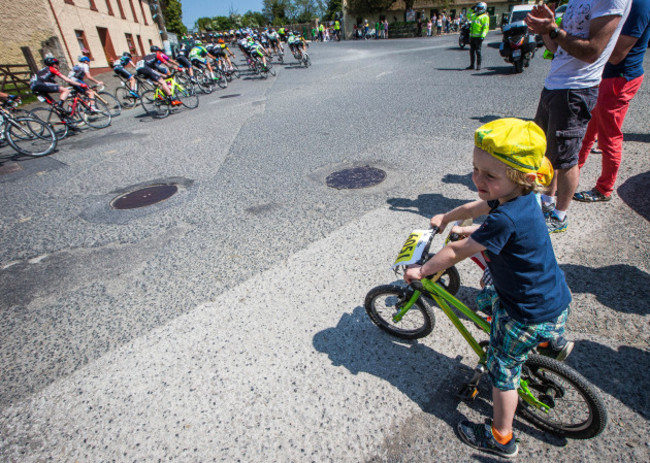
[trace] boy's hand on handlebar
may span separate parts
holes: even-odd
[[[434,216],[430,219],[430,224],[433,229],[437,229],[436,233],[442,233],[446,227],[448,223],[444,220],[445,214],[439,214]]]
[[[421,265],[410,265],[404,274],[403,278],[407,284],[411,284],[412,280],[421,280],[424,276],[421,272]]]
[[[475,224],[477,225],[472,224],[474,225],[466,226],[453,226],[450,233],[458,235],[460,237],[457,239],[463,239],[468,237],[475,231],[480,227],[480,224]]]

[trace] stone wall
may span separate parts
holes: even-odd
[[[0,19],[0,64],[27,64],[20,47],[29,46],[39,66],[41,56],[39,52],[44,42],[51,41],[57,34],[52,14],[46,0],[2,0],[2,13]]]

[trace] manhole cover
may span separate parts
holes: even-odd
[[[230,94],[228,95],[224,95],[220,97],[221,99],[232,98],[241,96],[241,94]]]
[[[332,173],[326,179],[327,186],[337,189],[358,189],[370,187],[381,183],[386,177],[386,172],[380,169],[368,166],[345,169]]]
[[[137,190],[117,197],[111,201],[111,207],[115,209],[132,209],[139,208],[155,204],[163,201],[171,197],[178,191],[178,187],[175,185],[154,185]]]

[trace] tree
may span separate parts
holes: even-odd
[[[210,31],[214,30],[213,22],[213,18],[205,17],[201,17],[196,20],[195,25],[195,30],[196,28],[199,32],[202,31]]]
[[[166,29],[181,36],[187,34],[187,29],[182,20],[182,7],[181,0],[160,0],[161,8],[165,22]]]
[[[248,27],[259,28],[265,26],[267,23],[267,19],[262,13],[258,12],[254,12],[249,10],[242,17],[241,22],[244,27]]]
[[[286,8],[290,0],[263,0],[263,8],[262,12],[269,22],[276,23],[281,23],[286,20]]]
[[[328,0],[326,11],[324,15],[325,19],[331,20],[335,20],[336,13],[342,12],[342,0]]]

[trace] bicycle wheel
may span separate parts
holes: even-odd
[[[107,106],[101,100],[95,100],[95,110],[91,110],[89,106],[81,104],[77,107],[82,120],[90,127],[98,129],[105,128],[111,124],[112,117]]]
[[[137,103],[137,99],[127,88],[123,87],[118,87],[115,91],[115,95],[117,99],[121,105],[124,109],[130,109],[134,107]]]
[[[370,290],[365,299],[364,304],[365,309],[374,324],[387,333],[402,339],[416,339],[424,337],[431,333],[435,324],[435,319],[433,311],[423,303],[421,299],[417,301],[398,323],[394,321],[393,317],[407,301],[412,293],[403,287],[395,285],[381,285]]]
[[[50,107],[37,107],[30,111],[30,116],[35,119],[41,120],[53,128],[58,140],[65,138],[68,135],[69,129],[68,125],[62,120],[54,109]]]
[[[530,391],[535,398],[549,407],[548,413],[528,403],[522,396],[521,386],[520,391],[518,413],[530,422],[541,429],[560,436],[575,439],[588,439],[599,435],[605,428],[607,424],[607,413],[604,403],[595,389],[584,377],[566,364],[550,358],[531,354],[522,369],[521,381],[525,380]]]
[[[168,103],[161,97],[157,97],[154,90],[146,90],[141,96],[141,103],[146,113],[150,116],[154,118],[162,118],[167,117],[170,113],[170,109]]]
[[[269,67],[268,69],[268,73],[272,75],[272,76],[276,76],[277,74],[277,73],[273,67]]]
[[[120,115],[122,110],[122,106],[120,100],[110,93],[105,91],[100,91],[102,92],[97,92],[97,99],[106,105],[109,112],[112,117],[116,117]]]
[[[182,90],[178,90],[175,96],[179,99],[184,106],[190,109],[193,109],[199,106],[199,98],[193,88],[185,88]]]
[[[34,157],[46,156],[53,152],[57,144],[57,137],[53,128],[48,124],[38,119],[26,117],[22,118],[10,119],[6,121],[5,135],[8,142],[15,150],[21,154]]]
[[[437,282],[448,292],[453,295],[457,293],[460,287],[460,276],[458,271],[454,265],[445,270]],[[432,277],[432,275],[428,277]]]
[[[224,75],[224,74],[218,71],[214,73],[217,77],[217,81],[216,82],[219,87],[223,89],[227,88],[228,84],[227,80]]]
[[[209,77],[203,74],[202,74],[197,77],[197,84],[199,88],[203,93],[208,94],[212,93],[214,90],[214,81]]]

